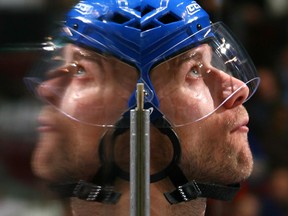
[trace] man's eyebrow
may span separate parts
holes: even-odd
[[[93,55],[86,51],[77,49],[75,50],[73,50],[73,55],[72,53],[73,59],[80,59],[87,58],[91,58]]]
[[[76,49],[78,50],[74,50],[72,55],[74,60],[78,61],[76,60],[86,59],[95,61],[100,62],[100,58],[101,58],[100,56],[92,52],[91,52],[84,50],[80,50]]]
[[[190,61],[191,59],[195,59],[196,61],[196,57],[201,56],[200,54],[194,51],[192,52],[188,52],[184,54],[186,55],[181,56],[180,61],[179,59],[179,63],[184,63]]]

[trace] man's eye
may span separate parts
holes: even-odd
[[[86,73],[86,71],[83,67],[76,63],[71,63],[70,66],[70,70],[72,70],[72,72],[73,76],[78,77],[84,76]]]
[[[188,74],[186,75],[193,78],[197,78],[201,77],[201,73],[198,67],[192,67]]]
[[[77,66],[74,76],[84,76],[86,73],[85,69],[83,67],[79,66]]]

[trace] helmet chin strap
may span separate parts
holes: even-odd
[[[190,181],[186,178],[181,169],[177,164],[172,171],[168,175],[171,182],[172,182],[176,189],[170,192],[165,192],[164,195],[167,200],[170,204],[176,204],[182,202],[187,202],[201,197],[204,198],[209,198],[226,201],[232,200],[240,188],[240,184],[228,185],[222,185],[206,183],[197,182],[194,180]]]
[[[123,170],[115,163],[113,153],[116,138],[128,130],[130,121],[128,115],[124,115],[116,124],[116,128],[111,137],[111,142],[108,143],[109,146],[103,141],[107,134],[104,134],[100,142],[99,153],[100,159],[103,165],[102,166],[94,177],[90,183],[82,180],[78,182],[69,182],[51,185],[51,189],[52,189],[64,197],[77,197],[82,200],[99,202],[109,204],[116,204],[120,198],[121,194],[118,192],[113,191],[115,181],[117,177],[129,181],[129,173]],[[228,185],[223,185],[198,182],[194,180],[190,181],[188,180],[179,166],[179,162],[181,155],[181,149],[179,140],[175,132],[168,121],[162,116],[150,122],[163,134],[169,138],[173,147],[173,156],[171,161],[166,168],[159,172],[150,176],[150,183],[157,182],[167,177],[168,177],[174,186],[175,190],[163,193],[165,197],[170,204],[175,204],[192,200],[202,197],[203,198],[211,198],[225,201],[232,200],[240,188],[240,184]]]

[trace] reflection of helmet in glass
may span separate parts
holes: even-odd
[[[141,73],[142,78],[152,91],[147,90],[151,95],[149,101],[152,101],[155,106],[158,106],[157,97],[153,97],[154,93],[148,74],[152,66],[164,60],[169,56],[174,55],[184,48],[191,45],[196,44],[203,39],[205,32],[201,34],[196,34],[200,29],[210,26],[210,22],[208,14],[194,1],[182,0],[167,1],[159,0],[147,0],[143,1],[137,0],[110,1],[102,0],[88,0],[79,2],[68,14],[66,20],[64,31],[64,35],[74,43],[94,49],[101,53],[106,53],[111,54],[122,60],[135,65]],[[182,43],[185,38],[190,39]]]

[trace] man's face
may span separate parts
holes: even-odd
[[[179,127],[175,128],[182,145],[181,166],[189,179],[195,179],[217,183],[228,183],[237,182],[249,176],[252,168],[252,158],[247,139],[247,131],[248,115],[242,104],[247,97],[249,90],[244,83],[215,67],[211,63],[212,59],[211,50],[208,45],[202,45],[177,57],[162,63],[151,71],[151,79],[160,103],[160,109],[172,124]],[[34,169],[38,175],[50,180],[85,179],[95,174],[100,165],[98,154],[98,142],[106,129],[99,125],[114,124],[127,107],[127,102],[136,85],[138,75],[135,69],[115,59],[92,54],[86,50],[71,46],[66,46],[65,53],[66,66],[50,72],[47,80],[39,86],[38,92],[47,102],[39,117],[40,124],[39,128],[40,136],[33,162]],[[151,146],[152,150],[151,165],[162,158],[157,158],[157,151],[162,153],[166,151],[163,147],[170,146],[167,140],[159,142],[159,136],[151,134]],[[163,144],[158,150],[156,144],[166,142],[168,145]],[[167,155],[171,155],[171,149],[167,149]],[[120,157],[124,158],[122,152]]]
[[[32,163],[36,174],[43,178],[55,181],[59,180],[80,179],[90,178],[96,173],[100,165],[98,154],[98,143],[105,130],[105,126],[115,123],[121,115],[127,109],[127,102],[135,87],[138,77],[137,70],[114,58],[101,56],[93,52],[71,45],[67,45],[63,50],[62,55],[53,57],[58,60],[61,59],[63,65],[53,70],[47,72],[47,77],[45,81],[39,85],[37,91],[39,96],[46,102],[39,116],[39,125],[38,130],[40,134],[39,139]]]
[[[212,62],[211,48],[205,44],[192,49],[181,55],[167,61],[154,68],[151,72],[151,79],[160,103],[160,109],[172,124],[176,126],[175,130],[179,137],[182,144],[182,149],[181,166],[188,179],[193,179],[216,183],[225,183],[225,184],[238,182],[248,177],[251,173],[253,162],[252,157],[247,138],[248,129],[247,125],[249,120],[248,114],[242,104],[247,98],[249,94],[249,89],[243,82],[233,77],[228,73],[221,70],[218,63],[217,69]]]

